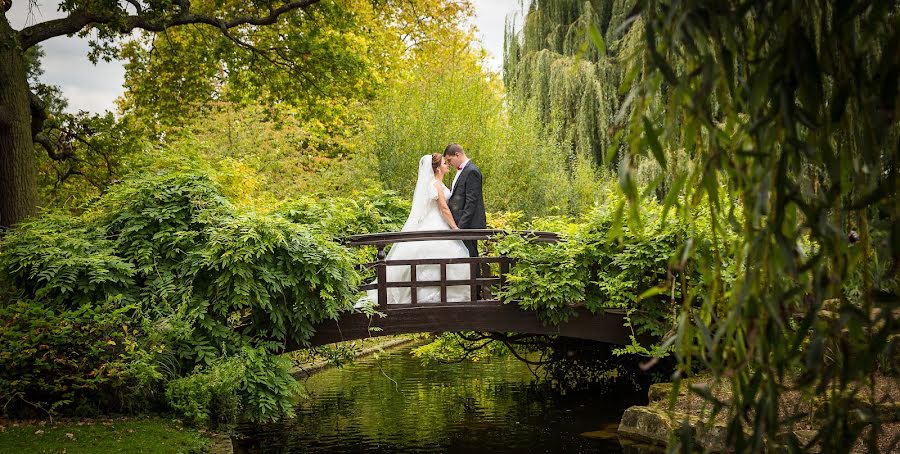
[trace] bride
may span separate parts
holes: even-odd
[[[419,160],[418,177],[409,216],[401,231],[454,230],[458,229],[446,201],[451,191],[441,181],[448,171],[448,166],[440,152],[424,156]],[[461,240],[434,240],[396,243],[390,250],[386,257],[386,261],[397,260],[440,258],[460,258],[469,257],[469,252]],[[416,281],[437,281],[441,279],[440,265],[417,265]],[[387,282],[410,281],[410,265],[395,265],[386,267]],[[387,294],[388,304],[411,304],[410,288],[388,288]],[[441,301],[440,287],[424,287],[417,289],[417,303],[433,303]],[[469,280],[469,264],[464,264],[447,265],[447,280]],[[449,286],[446,293],[448,302],[468,301],[470,294],[470,287],[466,286]],[[374,304],[377,300],[377,290],[370,290],[357,306],[361,303]]]

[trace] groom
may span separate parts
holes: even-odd
[[[452,215],[455,221],[460,229],[486,229],[486,217],[482,191],[482,175],[480,169],[468,159],[462,147],[457,144],[451,144],[446,147],[443,154],[449,164],[457,169],[451,188],[451,194],[447,202]],[[478,256],[477,241],[469,240],[464,242],[472,258]]]

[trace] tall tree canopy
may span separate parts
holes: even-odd
[[[504,56],[504,80],[510,95],[518,100],[534,105],[549,133],[553,134],[560,142],[569,145],[571,157],[580,155],[592,158],[597,163],[603,162],[606,155],[617,151],[611,148],[612,127],[623,97],[619,89],[623,74],[621,60],[641,44],[638,28],[628,27],[627,15],[635,0],[564,0],[542,1],[533,0],[529,4],[522,28],[507,26]],[[591,43],[592,32],[603,38],[598,41],[608,43],[605,50]]]
[[[26,52],[43,41],[59,36],[95,32],[98,38],[94,44],[94,57],[116,51],[112,44],[115,39],[129,36],[133,31],[164,32],[182,27],[213,30],[236,46],[246,46],[245,35],[269,26],[287,23],[315,23],[319,0],[236,2],[145,1],[99,2],[73,0],[61,2],[58,7],[66,16],[14,30],[5,14],[0,20],[0,134],[0,226],[12,226],[34,211],[37,204],[37,169],[33,146],[39,142],[50,155],[56,153],[52,142],[39,137],[47,117],[46,104],[29,85]],[[313,78],[309,66],[322,53],[305,53],[302,58],[289,44],[297,45],[298,39],[292,39],[283,45],[277,35],[272,39],[276,45],[258,49],[262,58],[286,54],[285,61],[294,55],[305,64],[294,64],[296,77]],[[328,68],[322,71],[340,77],[344,62],[323,61],[317,68]],[[0,3],[7,12],[11,6],[10,0]]]
[[[371,99],[377,89],[403,73],[406,57],[414,56],[432,40],[446,40],[461,34],[461,21],[471,12],[467,2],[448,2],[444,0],[420,0],[373,2],[366,0],[328,0],[304,11],[289,15],[271,26],[247,28],[225,35],[207,27],[185,27],[161,33],[148,32],[125,46],[121,55],[126,59],[126,91],[123,109],[162,128],[184,125],[221,103],[258,104],[278,108],[280,114],[317,120],[324,125],[353,123],[364,110],[359,103]],[[342,134],[339,128],[327,132]]]
[[[125,93],[120,102],[123,114],[152,145],[137,168],[158,167],[210,168],[218,181],[235,190],[231,195],[267,206],[275,200],[315,193],[343,193],[378,184],[378,174],[361,175],[369,166],[360,162],[350,165],[347,158],[368,152],[368,145],[376,135],[371,129],[377,124],[379,100],[399,87],[410,86],[440,70],[467,71],[479,57],[467,21],[473,12],[469,2],[450,0],[411,0],[380,2],[365,0],[325,0],[305,14],[306,21],[289,20],[241,35],[241,45],[204,28],[186,27],[160,34],[148,32],[124,46],[121,55],[126,60]],[[278,52],[263,52],[276,47]]]

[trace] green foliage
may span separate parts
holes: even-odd
[[[556,151],[557,144],[541,136],[535,112],[514,106],[509,109],[518,113],[510,116],[505,109],[498,83],[474,62],[461,60],[453,62],[453,71],[448,71],[445,65],[422,65],[407,83],[395,85],[378,103],[373,114],[374,124],[371,141],[360,160],[365,165],[374,167],[385,188],[396,191],[403,197],[410,197],[415,184],[417,160],[424,154],[441,153],[449,143],[459,143],[484,174],[484,194],[486,206],[493,211],[520,211],[532,216],[568,212],[570,208],[570,194],[565,155]],[[449,187],[453,181],[448,177],[446,183]]]
[[[134,328],[132,318],[136,308],[132,306],[120,306],[107,302],[97,304],[83,303],[69,307],[50,307],[45,299],[38,301],[22,299],[0,305],[0,394],[6,414],[42,417],[64,411],[87,414],[128,409],[151,409],[154,405],[151,392],[163,377],[154,367],[154,353],[141,344],[141,333]]]
[[[643,220],[653,225],[644,226],[620,220],[623,198],[608,193],[607,205],[599,206],[575,221],[558,218],[534,220],[529,228],[564,232],[564,241],[552,244],[531,243],[517,235],[507,235],[495,247],[515,260],[507,279],[509,286],[502,297],[508,302],[514,302],[526,310],[537,310],[547,323],[557,323],[569,319],[575,307],[582,306],[596,313],[605,310],[621,310],[628,313],[635,335],[649,335],[659,339],[672,328],[674,311],[684,300],[686,288],[696,292],[703,291],[706,282],[694,262],[672,260],[682,255],[683,245],[692,236],[701,235],[704,216],[700,216],[694,226],[701,230],[688,230],[687,225],[676,219],[663,220],[661,206],[652,201],[645,201],[642,207]],[[710,245],[699,239],[692,252],[697,256],[708,257]]]
[[[620,87],[624,74],[620,60],[631,51],[633,38],[627,35],[626,14],[635,2],[628,0],[609,1],[603,0],[557,0],[553,1],[529,1],[521,30],[506,26],[503,76],[510,96],[516,103],[536,108],[541,131],[562,145],[558,148],[568,160],[587,159],[596,164],[603,163],[607,157],[614,156],[613,163],[620,159],[620,149],[611,143],[617,113],[625,100]]]
[[[353,197],[333,197],[317,199],[305,197],[294,200],[279,207],[277,211],[293,222],[305,225],[324,234],[337,238],[346,238],[348,235],[398,231],[402,228],[410,209],[410,200],[399,197],[388,191],[371,190],[355,194]]]
[[[175,28],[162,35],[148,32],[123,46],[121,55],[126,58],[126,92],[123,110],[152,122],[152,127],[161,131],[174,126],[179,126],[205,112],[210,100],[244,103],[265,100],[270,104],[288,101],[300,108],[307,119],[318,118],[324,123],[338,128],[330,129],[328,135],[342,134],[345,130],[338,125],[353,118],[355,104],[370,95],[375,85],[360,83],[367,79],[378,79],[378,53],[369,54],[367,49],[379,46],[364,31],[366,26],[375,26],[370,11],[353,14],[353,2],[362,7],[364,2],[340,1],[320,1],[310,7],[289,12],[267,27],[241,27],[228,36],[215,29],[201,26]],[[223,2],[215,7],[232,10],[239,15],[241,11],[257,9],[241,2]]]
[[[126,290],[134,284],[135,268],[134,264],[118,255],[114,244],[99,231],[89,228],[77,220],[67,217],[50,215],[29,223],[3,238],[3,248],[0,252],[0,280],[6,293],[13,291],[21,297],[44,301],[57,308],[67,309],[97,302],[127,301]]]
[[[250,420],[266,422],[281,417],[293,417],[297,396],[303,389],[301,385],[290,373],[293,364],[289,359],[278,356],[270,355],[263,351],[245,350],[245,374],[242,378],[241,387],[245,391],[243,407],[248,411],[244,416]]]
[[[196,367],[216,364],[222,356],[244,355],[247,374],[238,390],[245,412],[255,419],[270,419],[289,414],[288,396],[295,390],[289,386],[284,364],[273,357],[287,342],[302,343],[312,335],[312,326],[352,304],[358,279],[349,252],[315,230],[278,216],[237,209],[205,175],[173,173],[140,178],[117,185],[81,216],[72,219],[49,215],[19,226],[4,237],[0,254],[0,292],[8,297],[4,309],[28,300],[47,307],[47,312],[35,313],[35,323],[55,323],[55,316],[65,320],[82,316],[78,313],[50,312],[72,310],[98,311],[102,308],[128,308],[129,320],[121,320],[125,330],[142,329],[142,344],[157,345],[153,367],[173,378]],[[92,359],[101,352],[88,351],[81,353]],[[60,380],[68,380],[67,371],[60,369]],[[103,362],[105,357],[99,356],[91,361]]]
[[[370,190],[366,192],[357,193],[352,197],[332,197],[315,199],[311,197],[304,197],[287,202],[278,208],[277,212],[285,218],[342,243],[348,242],[350,235],[372,233],[400,231],[408,215],[410,207],[410,200],[401,198],[388,191]],[[376,260],[376,249],[371,246],[365,247],[351,248],[350,252],[354,255],[355,263],[368,263]],[[362,270],[361,281],[368,281],[374,278],[374,269]]]
[[[861,394],[872,400],[873,376],[893,348],[890,339],[896,337],[900,243],[900,207],[896,191],[900,186],[900,132],[898,94],[900,23],[896,2],[717,2],[715,6],[700,2],[649,1],[640,3],[633,27],[645,43],[626,65],[633,110],[623,113],[623,144],[629,151],[620,165],[620,180],[634,217],[639,217],[645,205],[644,195],[654,190],[656,183],[639,191],[635,155],[656,161],[670,185],[664,203],[693,231],[698,212],[709,211],[710,255],[697,254],[685,240],[685,255],[702,270],[707,291],[689,293],[677,315],[677,329],[670,341],[677,350],[680,371],[676,378],[688,375],[698,366],[708,370],[716,383],[727,383],[731,397],[721,410],[728,416],[727,444],[742,453],[769,449],[804,416],[782,402],[784,392],[795,391],[807,395],[826,395],[816,440],[808,446],[792,448],[844,453],[864,442],[868,451],[876,452],[880,421],[873,415],[857,417],[848,405]],[[671,166],[669,151],[680,149],[678,167]],[[733,256],[733,276],[721,262]]]
[[[293,406],[295,396],[301,391],[301,386],[289,373],[291,364],[289,360],[250,349],[245,349],[235,357],[219,358],[207,366],[196,370],[190,375],[170,381],[167,385],[166,396],[172,408],[194,425],[227,428],[243,417],[256,421],[269,421],[276,415],[291,417],[294,413]]]
[[[35,147],[38,154],[38,181],[42,203],[51,208],[64,208],[70,211],[78,211],[87,203],[106,191],[108,187],[121,180],[142,154],[147,147],[146,141],[141,137],[139,128],[126,118],[116,118],[113,113],[93,114],[82,111],[76,114],[71,114],[60,111],[53,111],[45,123],[43,134],[57,151],[49,154],[42,146]]]
[[[507,276],[507,288],[500,297],[507,301],[515,301],[523,309],[540,311],[540,315],[545,322],[556,323],[567,320],[573,313],[574,307],[585,303],[587,269],[577,266],[575,260],[574,243],[564,242],[548,245],[531,245],[526,239],[510,234],[497,247],[516,262]]]
[[[174,167],[186,170],[205,169],[219,183],[228,197],[239,205],[249,205],[260,208],[276,205],[281,199],[324,194],[332,195],[364,190],[374,186],[376,181],[347,166],[347,155],[353,153],[359,145],[346,136],[350,131],[337,135],[329,131],[325,124],[318,120],[306,121],[300,115],[285,108],[266,108],[255,104],[243,105],[220,102],[208,106],[204,116],[186,122],[185,126],[166,135],[166,145],[146,156],[139,165],[143,168],[167,170]]]
[[[464,40],[463,23],[471,13],[470,3],[439,0],[373,2],[369,0],[324,0],[284,14],[273,24],[263,27],[249,25],[238,27],[227,36],[214,27],[180,27],[161,34],[148,32],[122,46],[121,55],[127,60],[123,112],[148,122],[151,136],[168,140],[168,135],[205,117],[219,115],[222,110],[265,107],[267,120],[298,125],[300,129],[284,133],[297,141],[287,161],[303,161],[311,156],[333,158],[355,151],[351,139],[365,129],[369,110],[367,105],[385,86],[406,74],[408,61],[421,58],[445,43]],[[267,6],[231,1],[216,3],[215,7],[236,12],[265,10]]]

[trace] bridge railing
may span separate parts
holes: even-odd
[[[517,234],[535,242],[555,242],[560,240],[556,233],[536,231],[509,231],[486,229],[449,230],[381,233],[350,236],[350,246],[374,246],[377,250],[377,258],[375,262],[365,263],[363,267],[375,267],[376,282],[361,286],[360,290],[376,290],[378,305],[386,309],[388,288],[399,288],[410,289],[410,304],[414,305],[419,304],[417,289],[427,287],[440,287],[440,303],[448,303],[447,288],[451,286],[470,286],[469,300],[455,303],[500,303],[499,299],[493,297],[492,287],[503,290],[506,284],[505,276],[509,271],[512,260],[505,255],[480,257],[386,260],[385,250],[389,244],[404,242],[450,240],[461,240],[489,241],[498,235],[508,233]],[[387,267],[406,266],[410,267],[409,280],[403,281],[387,281]],[[447,279],[447,265],[469,264],[469,279]],[[417,267],[439,265],[440,280],[417,280]],[[497,264],[497,275],[490,264]]]

